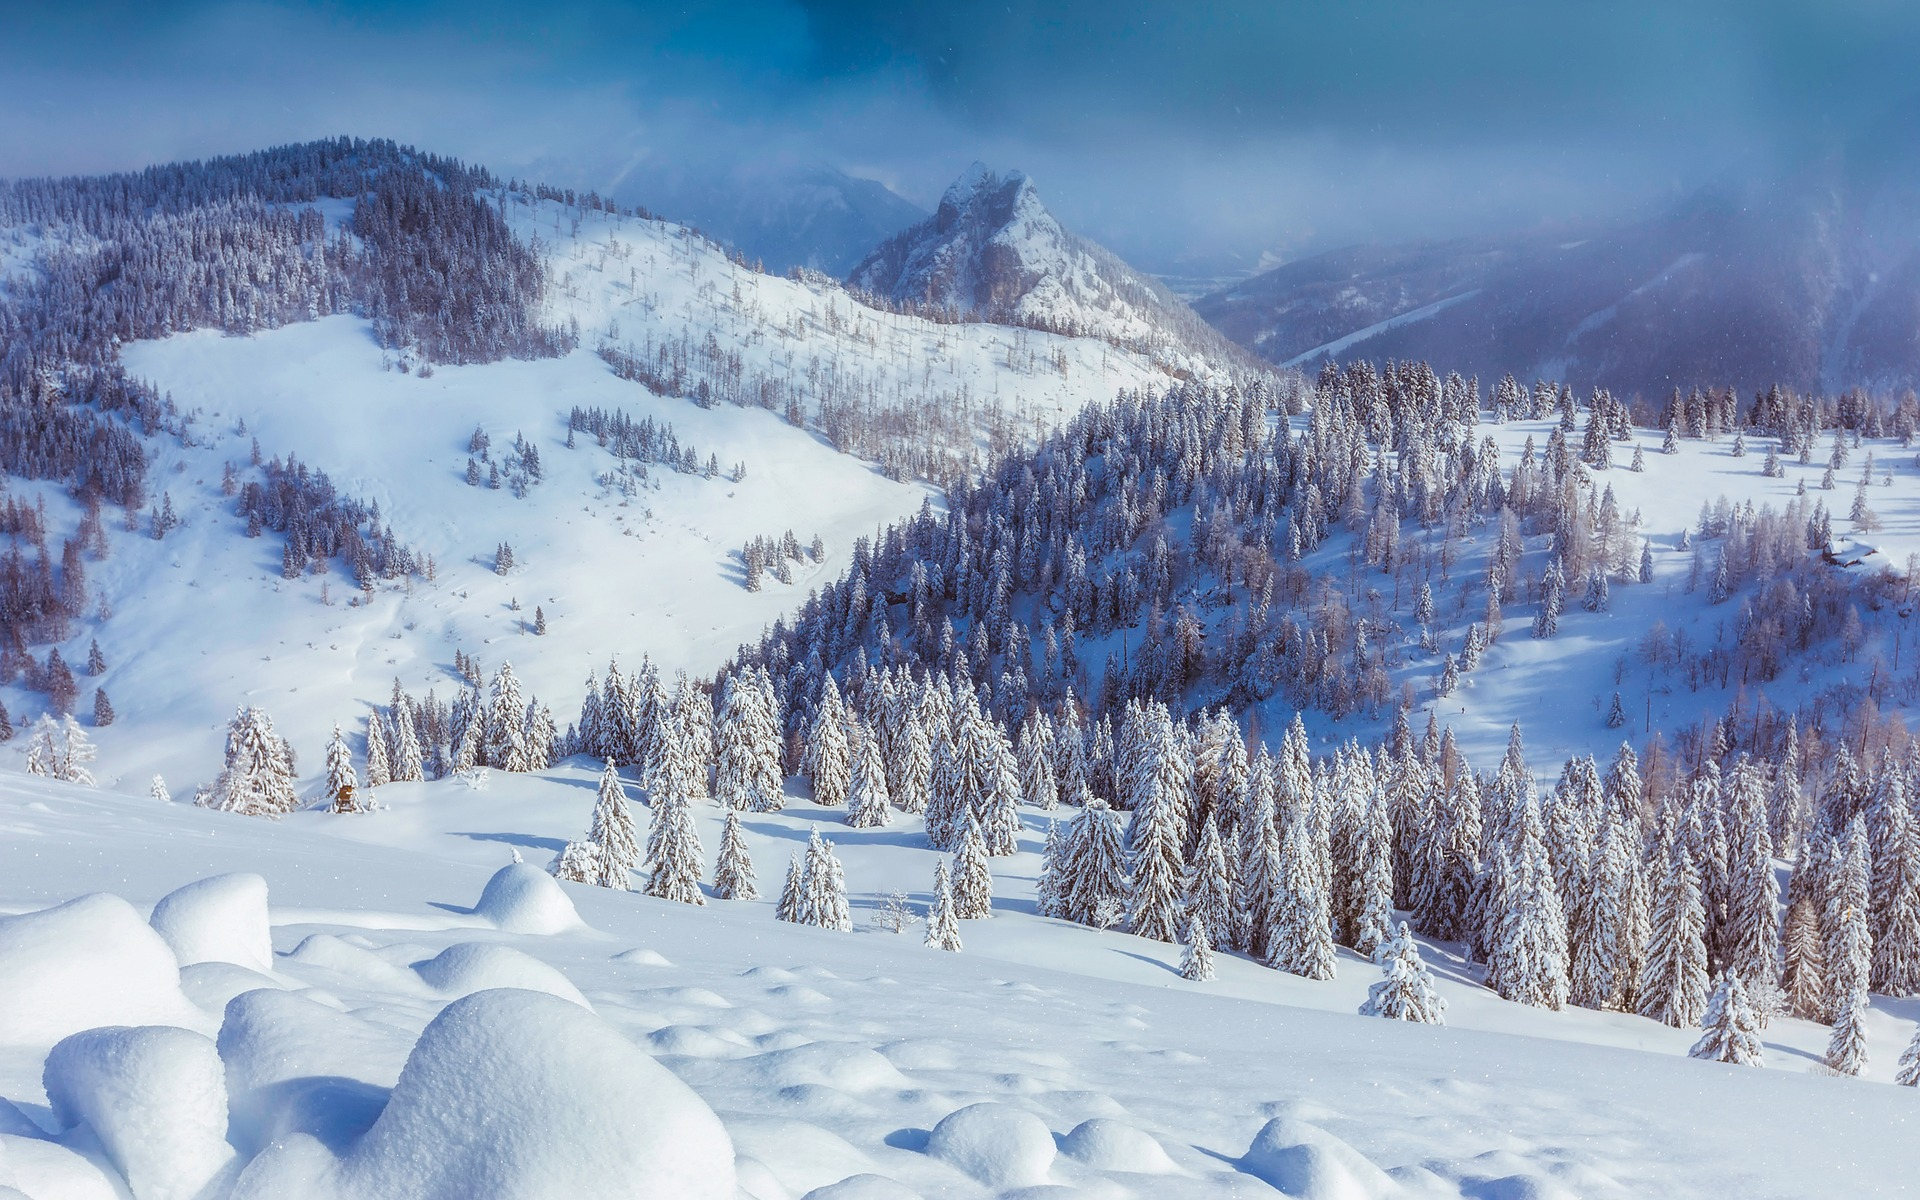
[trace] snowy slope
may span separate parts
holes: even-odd
[[[1414,1027],[1350,1014],[1371,970],[1343,956],[1340,980],[1319,985],[1230,960],[1218,985],[1177,980],[1162,946],[1025,916],[1027,854],[999,864],[996,917],[965,923],[966,952],[946,956],[865,923],[900,830],[837,832],[861,921],[852,935],[774,925],[766,902],[709,902],[704,909],[568,885],[584,930],[508,935],[471,907],[512,844],[537,847],[591,804],[591,773],[562,769],[551,780],[502,779],[478,794],[451,783],[392,789],[395,809],[360,819],[302,815],[278,825],[9,778],[0,781],[0,816],[19,847],[0,905],[20,913],[99,887],[126,897],[137,916],[169,890],[220,871],[259,872],[270,889],[271,973],[211,962],[183,970],[177,1022],[213,1036],[228,998],[257,987],[220,1033],[236,1133],[262,1126],[315,1131],[253,1164],[242,1194],[323,1197],[334,1174],[357,1169],[369,1195],[425,1112],[472,1088],[460,1126],[518,1140],[492,1172],[528,1159],[554,1161],[559,1180],[591,1188],[594,1171],[659,1169],[666,1152],[632,1162],[561,1115],[616,1104],[644,1123],[717,1114],[729,1137],[739,1195],[984,1197],[1044,1183],[1084,1196],[1726,1196],[1895,1195],[1916,1165],[1907,1092],[1802,1073],[1815,1028],[1787,1020],[1766,1033],[1771,1071],[1704,1064],[1673,1055],[1686,1036],[1626,1018],[1575,1012],[1551,1020],[1586,1044],[1538,1040],[1529,1011],[1443,984],[1461,1028]],[[583,995],[598,1020],[693,1087],[699,1102],[614,1090],[560,1033],[585,1020],[524,1000],[541,1020],[508,1021],[514,1006],[483,999],[494,1036],[554,1060],[531,1074],[510,1051],[477,1060],[437,1033],[435,1068],[402,1064],[416,1035],[464,990],[501,983]],[[82,1134],[59,1146],[36,1137],[55,1122],[40,1086],[48,1034],[0,1050],[0,1093],[30,1120],[0,1131],[0,1183],[81,1178],[105,1155]],[[788,814],[749,821],[763,882],[804,828],[829,817],[801,801]],[[193,922],[202,942],[245,950],[262,916],[247,903],[227,903]],[[428,1161],[448,1194],[492,1194],[459,1150],[444,1144]],[[72,948],[28,947],[0,922],[0,957],[45,968],[74,958]],[[1919,1016],[1908,1003],[1872,1015],[1875,1047],[1893,1047]],[[92,923],[136,961],[137,931],[88,909]],[[214,1103],[148,1093],[176,1119]],[[408,1098],[361,1139],[397,1079]],[[156,986],[144,1005],[166,1000],[166,970],[139,958]],[[10,996],[20,1014],[45,1008],[45,992]],[[106,1112],[148,1114],[136,1090]],[[674,1143],[685,1161],[703,1161],[703,1141]],[[1037,965],[1021,947],[1043,937],[1049,958]],[[89,1195],[75,1183],[31,1195]],[[330,1077],[302,1108],[287,1101]]]
[[[1167,379],[1140,357],[1100,341],[995,325],[944,325],[861,307],[834,283],[759,275],[678,226],[512,196],[506,210],[523,238],[538,237],[551,256],[550,321],[578,320],[583,348],[563,358],[400,371],[361,319],[339,316],[235,338],[207,330],[125,347],[124,364],[194,416],[191,446],[154,438],[153,498],[167,497],[185,522],[161,541],[112,528],[110,558],[90,566],[90,583],[113,617],[76,625],[61,653],[78,665],[97,635],[111,667],[101,678],[83,678],[82,712],[95,685],[107,689],[120,721],[98,733],[102,782],[136,791],[157,771],[182,788],[214,773],[225,721],[242,701],[264,706],[318,767],[317,746],[336,720],[352,728],[399,677],[410,691],[457,686],[447,670],[457,648],[492,668],[508,659],[566,726],[586,670],[649,653],[663,670],[706,674],[846,565],[855,539],[935,498],[925,486],[896,481],[822,440],[818,422],[859,396],[863,416],[937,408],[958,464],[1048,426],[1121,388],[1150,388]],[[281,580],[279,537],[247,540],[219,481],[225,463],[247,471],[255,439],[265,456],[294,454],[349,494],[375,501],[400,538],[436,559],[437,579],[381,588],[364,604],[343,574]],[[584,434],[567,450],[567,413],[577,405],[662,421],[723,469],[714,480],[655,466],[629,496],[615,457]],[[764,379],[794,401],[809,430],[759,407],[701,406],[618,377],[593,349],[617,345],[638,354],[713,346],[685,360],[684,391]],[[477,426],[491,434],[496,460],[519,433],[538,445],[547,475],[523,497],[464,483],[468,441]],[[742,588],[741,545],[791,528],[804,545],[819,534],[827,556],[756,594]],[[58,486],[16,483],[15,495],[46,498],[54,543],[77,527],[81,510]],[[20,724],[44,707],[42,695],[4,686],[0,698]],[[503,540],[516,551],[515,572],[496,576],[493,552]],[[545,640],[530,637],[536,604],[550,620]]]
[[[1152,351],[1157,360],[1201,376],[1242,366],[1237,352],[1156,281],[1128,266],[1107,250],[1067,231],[1044,205],[1030,178],[1017,171],[1002,177],[976,162],[946,190],[934,215],[880,244],[848,276],[851,286],[893,301],[1045,329],[1077,332]]]

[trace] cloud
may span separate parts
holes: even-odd
[[[1197,4],[1147,0],[902,4],[895,0],[690,0],[680,3],[452,2],[83,0],[61,6],[8,6],[0,18],[11,66],[0,77],[0,174],[106,170],[337,133],[381,134],[573,186],[606,186],[639,170],[770,160],[834,162],[927,204],[970,159],[1027,169],[1067,220],[1151,265],[1242,260],[1366,238],[1432,235],[1609,216],[1661,201],[1721,171],[1857,124],[1908,88],[1904,52],[1920,41],[1920,7],[1883,0],[1743,0],[1587,5],[1500,1]]]

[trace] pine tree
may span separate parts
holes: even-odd
[[[799,918],[804,872],[801,851],[791,855],[781,894],[776,905],[776,919],[789,922],[797,922]]]
[[[568,841],[549,865],[548,870],[557,880],[591,885],[596,883],[601,876],[599,847],[588,838]]]
[[[1785,1007],[1792,1015],[1812,1020],[1826,1020],[1830,1011],[1825,979],[1826,971],[1824,943],[1820,935],[1818,910],[1810,897],[1801,896],[1788,906],[1782,941],[1783,965],[1781,987]]]
[[[852,754],[848,732],[848,714],[830,675],[825,681],[808,737],[803,767],[813,788],[815,802],[828,807],[837,807],[846,803],[851,772]]]
[[[969,817],[955,856],[954,882],[956,915],[962,919],[986,918],[992,915],[992,879],[986,845],[977,823]]]
[[[1392,936],[1378,947],[1372,958],[1383,968],[1384,979],[1369,986],[1368,998],[1359,1008],[1360,1015],[1429,1024],[1443,1025],[1446,1002],[1438,993],[1432,976],[1420,957],[1417,944],[1406,922],[1400,922]]]
[[[1916,1027],[1915,1035],[1899,1059],[1895,1082],[1901,1086],[1913,1087],[1920,1086],[1920,1027]]]
[[[1655,867],[1660,873],[1653,889],[1652,935],[1640,983],[1638,1013],[1679,1029],[1696,1025],[1707,1001],[1708,978],[1705,939],[1705,912],[1698,871],[1686,846],[1674,840],[1670,825],[1663,832]]]
[[[779,758],[780,737],[769,684],[763,688],[757,671],[743,670],[730,677],[716,728],[716,798],[725,806],[744,811],[779,811],[784,803]]]
[[[1232,888],[1227,859],[1215,819],[1209,815],[1204,824],[1200,841],[1193,859],[1188,866],[1184,883],[1184,908],[1190,924],[1196,918],[1204,920],[1204,927],[1216,947],[1224,947],[1231,926]]]
[[[1730,971],[1720,976],[1709,999],[1702,1023],[1703,1034],[1688,1052],[1692,1058],[1756,1067],[1764,1066],[1764,1050],[1757,1032],[1760,1022],[1739,977]]]
[[[1182,978],[1196,982],[1210,982],[1215,976],[1211,936],[1204,914],[1196,911],[1189,917],[1185,949],[1181,969]]]
[[[532,769],[526,724],[527,703],[510,662],[503,661],[492,679],[479,754],[479,764],[510,772],[525,772]]]
[[[1054,742],[1051,724],[1042,713],[1036,712],[1029,715],[1023,725],[1018,745],[1018,758],[1022,793],[1026,803],[1044,811],[1051,811],[1057,806],[1059,795],[1053,764]]]
[[[1823,926],[1829,998],[1835,1005],[1833,1020],[1837,1023],[1857,998],[1863,1004],[1869,982],[1871,966],[1871,938],[1868,921],[1869,880],[1867,840],[1863,816],[1855,815],[1848,824],[1831,878]]]
[[[162,804],[171,803],[171,796],[164,779],[162,775],[156,774],[152,779],[149,791],[150,798],[156,802]]]
[[[87,673],[91,676],[99,676],[107,670],[107,663],[96,638],[90,642],[86,666]]]
[[[93,722],[95,726],[101,728],[111,725],[116,718],[116,714],[104,688],[97,688],[94,694],[93,709]]]
[[[752,900],[758,897],[756,881],[752,864],[744,838],[738,812],[729,808],[726,813],[713,890],[718,899]]]
[[[1744,995],[1755,1003],[1762,1017],[1775,1006],[1780,956],[1780,918],[1766,799],[1765,781],[1758,768],[1743,758],[1728,781],[1731,798],[1731,840],[1725,897],[1726,917],[1725,956],[1727,971],[1739,977]]]
[[[586,840],[595,847],[594,874],[585,881],[605,888],[630,890],[630,873],[640,865],[641,853],[634,821],[625,800],[623,788],[613,761],[608,759],[602,773]]]
[[[205,807],[247,815],[277,818],[297,808],[290,754],[284,741],[278,737],[266,712],[249,705],[240,709],[229,723],[224,767],[200,802]]]
[[[956,913],[951,877],[946,860],[940,860],[936,866],[934,901],[928,913],[925,946],[945,951],[957,952],[962,949],[961,933]]]
[[[890,823],[892,810],[878,740],[872,733],[861,727],[853,763],[852,779],[848,800],[847,824],[856,828],[878,828]]]
[[[1629,857],[1633,851],[1619,819],[1603,814],[1599,836],[1592,840],[1592,856],[1585,878],[1585,886],[1571,894],[1570,936],[1573,952],[1569,983],[1569,999],[1578,1006],[1603,1010],[1619,1008],[1625,993],[1624,955],[1621,943],[1626,921]]]
[[[669,791],[661,796],[655,807],[653,825],[659,836],[651,841],[648,863],[649,874],[644,894],[680,903],[705,905],[699,884],[703,869],[702,849],[690,802],[684,793]]]
[[[1178,941],[1180,929],[1180,903],[1184,826],[1179,765],[1174,760],[1171,726],[1163,726],[1162,732],[1144,748],[1140,805],[1135,811],[1132,830],[1131,872],[1134,884],[1130,917],[1131,928],[1136,935],[1166,942]]]
[[[394,735],[390,758],[391,782],[419,782],[425,780],[425,768],[423,752],[417,734],[411,707],[405,703],[392,706],[391,713]]]
[[[1311,979],[1328,980],[1335,976],[1335,959],[1329,899],[1318,865],[1319,854],[1311,816],[1302,812],[1299,819],[1291,821],[1281,840],[1267,943],[1266,965]]]
[[[1836,1015],[1825,1057],[1825,1065],[1837,1075],[1859,1076],[1867,1066],[1867,1040],[1865,1021],[1869,998],[1864,987],[1857,987],[1847,994]]]
[[[801,876],[796,919],[798,923],[843,932],[851,932],[852,925],[842,865],[833,851],[833,843],[822,840],[816,829],[811,833]]]
[[[1490,928],[1486,983],[1505,999],[1557,1010],[1564,1005],[1568,992],[1567,927],[1546,844],[1531,775],[1519,781],[1524,790],[1513,821],[1509,845],[1498,851],[1488,910]]]
[[[350,751],[340,725],[335,723],[327,748],[325,759],[326,779],[322,800],[335,813],[354,813],[363,811],[356,796],[358,783]]]
[[[386,737],[385,723],[377,712],[369,713],[366,737],[367,788],[372,789],[392,782],[392,775]]]
[[[1100,926],[1108,914],[1124,914],[1133,890],[1127,870],[1123,839],[1117,817],[1102,799],[1090,798],[1073,824],[1067,841],[1068,857],[1062,877],[1063,916],[1077,923]]]

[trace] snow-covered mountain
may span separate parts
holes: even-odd
[[[1662,213],[1623,224],[1396,246],[1354,246],[1294,262],[1195,300],[1194,309],[1232,338],[1270,361],[1315,367],[1323,358],[1429,359],[1493,380],[1506,372],[1654,396],[1700,384],[1731,385],[1747,394],[1777,383],[1798,389],[1903,388],[1920,384],[1920,139],[1916,110],[1896,114],[1841,149],[1774,176],[1706,188]]]
[[[694,227],[780,274],[798,266],[841,277],[880,241],[925,218],[925,211],[877,181],[855,177],[827,164],[798,165],[746,163],[723,169],[701,170],[644,164],[614,189],[614,198],[625,204],[637,204],[661,216]]]
[[[1244,367],[1245,359],[1154,278],[1132,268],[1104,248],[1063,228],[1041,199],[1030,178],[1016,170],[1002,177],[975,162],[945,192],[934,215],[876,246],[846,277],[853,288],[913,308],[1107,340],[1193,373],[1228,372]]]

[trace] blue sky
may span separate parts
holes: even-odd
[[[673,4],[254,2],[80,0],[56,6],[8,0],[0,8],[0,174],[102,170],[342,132],[378,134],[570,184],[604,187],[650,165],[769,160],[831,163],[928,205],[969,160],[1028,170],[1067,220],[1150,264],[1303,251],[1358,239],[1440,236],[1611,216],[1655,206],[1711,180],[1760,174],[1808,146],[1850,130],[1914,89],[1910,50],[1920,43],[1920,5],[1882,0],[1579,3],[1427,2],[1201,4],[1127,0],[922,5],[759,0]]]

